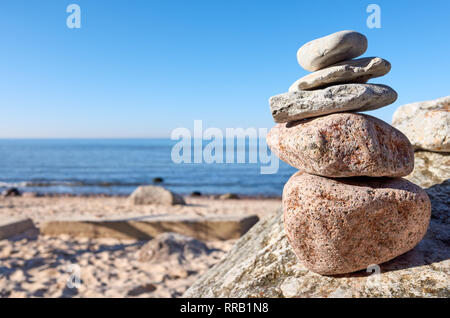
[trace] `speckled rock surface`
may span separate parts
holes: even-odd
[[[182,234],[170,232],[166,232],[157,236],[141,247],[138,257],[141,262],[154,263],[158,263],[170,261],[174,263],[183,264],[188,263],[188,261],[210,254],[212,251],[205,243],[194,238]]]
[[[267,143],[271,150],[282,160],[294,167],[304,172],[331,177],[367,176],[406,176],[413,170],[414,158],[413,150],[407,138],[400,132],[383,121],[368,115],[349,113],[342,113],[285,124],[279,124],[272,128],[267,137]]]
[[[366,37],[362,34],[354,31],[347,30],[341,31],[316,39],[305,44],[297,51],[297,59],[300,65],[305,69],[309,71],[315,71],[344,60],[352,59],[361,55],[367,50],[368,43]]]
[[[284,233],[282,214],[281,210],[262,220],[243,236],[223,259],[193,284],[183,296],[190,297],[446,297],[450,297],[450,224],[448,218],[450,214],[450,181],[426,190],[432,202],[432,216],[426,236],[414,249],[390,261],[365,271],[335,276],[323,276],[310,271],[298,262]]]
[[[387,261],[412,249],[425,235],[430,220],[431,206],[427,195],[421,188],[404,179],[382,178],[349,178],[333,179],[297,172],[286,183],[283,193],[283,203],[285,231],[295,253],[303,264],[310,270],[320,274],[330,275],[348,273],[367,268],[371,264],[379,264]]]
[[[414,153],[415,158],[414,169],[412,173],[404,178],[424,188],[430,187],[436,184],[439,184],[450,178],[450,153],[440,153],[424,151],[418,151]]]
[[[366,83],[369,79],[382,76],[388,73],[391,68],[391,64],[387,61],[378,57],[370,57],[353,60],[350,60],[338,63],[307,75],[298,80],[289,88],[289,92],[299,91],[309,89],[314,89],[327,86],[346,83]]]
[[[415,149],[420,149],[441,152],[450,152],[450,96],[446,96],[435,100],[415,103],[404,105],[397,109],[393,116],[393,125],[408,137]]]
[[[271,97],[269,101],[272,115],[275,122],[279,123],[295,121],[306,118],[315,117],[322,115],[348,111],[367,111],[377,109],[392,103],[397,99],[397,93],[391,88],[385,85],[377,84],[342,84],[316,90],[291,92],[285,93]]]
[[[156,204],[161,205],[184,205],[185,203],[183,197],[164,188],[159,186],[139,186],[129,197],[127,201],[129,205],[152,205]]]

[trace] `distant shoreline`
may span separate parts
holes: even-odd
[[[29,192],[23,191],[19,197],[36,197],[53,198],[51,197],[60,198],[68,197],[79,198],[125,198],[130,195],[122,194],[90,193],[92,194],[86,193],[41,193]],[[281,199],[281,196],[267,195],[249,195],[236,193],[232,193],[238,195],[239,199],[254,200],[264,200]],[[219,193],[221,194],[213,193],[206,193],[201,195],[181,194],[184,197],[193,197],[215,199],[219,199],[220,196],[227,193]],[[3,198],[11,198],[0,195],[0,199]],[[6,189],[0,189],[1,190],[5,190]]]

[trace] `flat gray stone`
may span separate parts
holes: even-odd
[[[41,234],[51,236],[65,234],[75,237],[80,237],[97,238],[104,237],[126,239],[135,239],[144,240],[151,239],[162,233],[169,232],[179,233],[202,240],[226,240],[239,238],[260,219],[255,215],[248,216],[208,216],[200,217],[178,216],[156,216],[140,217],[129,219],[85,219],[75,218],[50,221],[43,223],[40,229]]]
[[[377,84],[343,84],[328,87],[324,89],[305,91],[289,92],[271,97],[269,101],[273,118],[275,122],[280,123],[295,121],[306,118],[310,118],[333,113],[352,111],[367,111],[377,109],[395,102],[397,98],[397,93],[391,88],[385,85]]]
[[[222,260],[202,276],[185,292],[184,297],[234,297],[238,298],[257,297],[437,297],[450,298],[450,205],[448,201],[450,196],[450,180],[440,185],[436,185],[426,190],[432,204],[432,214],[429,228],[425,237],[414,249],[386,263],[372,266],[364,271],[334,276],[323,276],[310,271],[299,263],[290,246],[284,232],[282,214],[281,210],[262,220],[243,236]]]
[[[370,57],[353,60],[350,60],[338,63],[307,75],[298,80],[289,88],[289,92],[322,88],[332,85],[347,83],[366,83],[369,79],[382,76],[388,73],[391,68],[391,64],[386,60],[376,57]]]
[[[341,61],[348,60],[362,55],[367,49],[368,44],[367,39],[363,34],[353,31],[346,30],[334,33],[327,36],[316,39],[307,43],[300,48],[297,53],[297,59],[300,65],[305,69],[309,71],[315,71],[326,67]]]
[[[13,236],[21,234],[29,230],[35,229],[34,223],[31,219],[27,218],[7,218],[5,219],[0,219],[0,239],[6,239]]]
[[[435,100],[414,103],[401,106],[394,112],[392,125],[401,131],[408,137],[415,149],[420,149],[439,152],[450,152],[450,96],[446,96]]]

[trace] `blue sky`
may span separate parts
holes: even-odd
[[[241,0],[177,1],[47,0],[6,0],[0,2],[0,32],[2,44],[0,52],[0,138],[53,137],[93,138],[116,137],[168,137],[175,127],[193,128],[194,119],[202,119],[205,127],[273,127],[268,102],[269,97],[286,91],[295,80],[308,73],[297,64],[296,51],[303,44],[311,40],[340,30],[351,29],[364,33],[368,38],[369,46],[364,56],[378,56],[391,61],[392,71],[384,77],[370,81],[391,86],[400,94],[397,103],[370,113],[390,123],[394,109],[403,104],[450,95],[449,75],[450,71],[450,2],[446,0],[410,1],[350,1],[267,1]],[[81,29],[69,29],[66,25],[66,6],[76,2],[81,8]],[[370,29],[366,26],[367,6],[376,2],[381,8],[381,29]]]

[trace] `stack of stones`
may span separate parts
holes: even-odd
[[[297,52],[298,63],[305,69],[314,72],[295,82],[286,93],[270,98],[270,106],[274,120],[278,123],[268,134],[267,142],[272,151],[281,159],[299,170],[289,180],[283,190],[284,225],[289,242],[300,261],[309,269],[317,273],[327,275],[348,273],[364,269],[373,264],[380,264],[408,251],[418,244],[425,234],[430,220],[431,208],[430,201],[425,191],[418,186],[402,178],[413,171],[414,153],[411,144],[405,135],[390,125],[374,117],[356,112],[376,109],[393,103],[397,97],[396,92],[388,86],[377,84],[365,84],[369,79],[389,73],[390,62],[376,57],[353,59],[363,54],[367,48],[367,38],[355,31],[341,31],[305,44]]]

